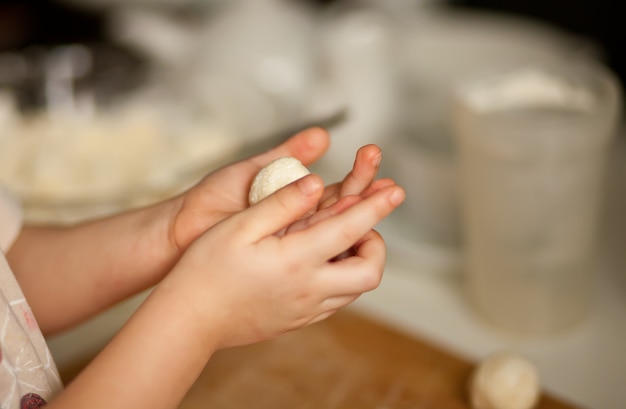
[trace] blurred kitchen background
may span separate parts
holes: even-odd
[[[626,335],[626,251],[623,238],[626,234],[626,139],[621,128],[611,153],[603,233],[602,260],[597,299],[589,320],[571,331],[552,337],[519,339],[490,327],[469,311],[458,291],[461,243],[454,139],[450,134],[447,112],[450,93],[456,85],[499,65],[597,60],[611,68],[622,82],[626,77],[626,32],[610,1],[426,0],[53,0],[0,2],[0,183],[22,199],[28,222],[71,222],[153,202],[179,192],[216,167],[270,147],[294,132],[314,124],[328,127],[334,141],[328,155],[313,168],[329,182],[341,179],[350,167],[357,147],[369,143],[380,144],[384,153],[382,175],[393,177],[408,190],[407,202],[381,228],[387,239],[390,254],[388,272],[381,288],[358,301],[355,306],[393,324],[415,332],[473,359],[504,346],[520,349],[538,364],[548,389],[582,406],[610,409],[626,401],[626,352],[622,341]],[[60,367],[84,360],[100,348],[143,298],[139,296],[71,332],[49,340]]]

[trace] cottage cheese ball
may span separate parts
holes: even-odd
[[[299,160],[293,157],[281,157],[271,162],[259,171],[252,183],[249,193],[249,203],[253,205],[286,185],[311,173]]]
[[[500,351],[491,355],[481,362],[473,373],[470,384],[471,405],[473,409],[530,409],[535,407],[539,399],[540,393],[540,385],[537,371],[533,364],[525,358],[516,353]]]

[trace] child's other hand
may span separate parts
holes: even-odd
[[[171,240],[181,254],[190,243],[208,229],[225,218],[238,212],[248,207],[248,191],[251,183],[256,174],[266,165],[273,160],[283,156],[292,156],[298,159],[306,166],[320,158],[327,151],[329,144],[329,135],[325,130],[317,128],[311,128],[297,134],[272,150],[245,160],[223,167],[208,175],[194,187],[175,199],[177,203],[170,227]]]
[[[179,197],[175,198],[177,202],[171,224],[170,239],[181,254],[191,242],[212,226],[227,217],[248,207],[248,190],[255,175],[269,162],[282,156],[292,156],[298,159],[307,167],[321,157],[329,147],[330,139],[327,130],[312,128],[299,133],[275,148],[267,152],[222,168],[206,176],[201,182]],[[342,182],[333,184],[326,188],[317,206],[321,209],[328,207],[343,197],[351,195],[360,195],[365,197],[379,189],[394,184],[388,179],[375,180],[381,156],[380,148],[372,144],[361,148],[357,153],[353,168]]]
[[[382,187],[366,197],[348,196],[338,202],[316,222],[278,238],[274,233],[292,224],[317,205],[323,194],[323,183],[317,175],[309,175],[282,189],[259,203],[225,219],[196,240],[156,291],[175,291],[188,307],[188,318],[208,341],[213,340],[218,348],[247,344],[273,338],[292,330],[326,318],[340,308],[352,302],[362,293],[376,288],[381,280],[385,259],[385,247],[382,238],[372,228],[398,206],[405,197],[402,189],[394,185]],[[350,248],[354,249],[353,256],[337,261],[332,261],[334,257]]]
[[[396,184],[393,180],[386,178],[376,180],[376,178],[382,158],[382,152],[378,146],[371,144],[361,147],[357,152],[353,167],[341,182],[330,185],[326,188],[319,205],[319,209],[323,209],[332,205],[340,199],[352,195],[357,195],[364,198],[382,188]]]
[[[281,235],[290,232],[298,231],[341,211],[360,199],[366,198],[380,189],[395,185],[394,181],[388,178],[376,179],[381,160],[382,154],[379,147],[375,145],[367,145],[360,148],[357,152],[353,168],[342,181],[326,187],[315,212],[295,222],[279,233]]]

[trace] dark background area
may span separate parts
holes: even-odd
[[[20,48],[35,44],[40,45],[47,45],[81,41],[88,42],[99,41],[103,39],[104,34],[103,30],[105,17],[95,12],[69,7],[57,2],[41,0],[11,1],[0,0],[0,50]]]
[[[554,25],[572,33],[591,39],[603,49],[605,61],[618,75],[624,84],[626,77],[626,25],[623,20],[623,14],[618,11],[619,2],[604,0],[587,1],[582,0],[449,0],[446,2],[453,7],[475,10],[490,10],[533,18]]]
[[[626,25],[621,21],[622,16],[617,9],[619,3],[606,0],[585,1],[584,0],[448,0],[441,4],[455,8],[473,10],[489,10],[533,18],[554,25],[572,33],[589,38],[602,48],[606,62],[618,75],[624,84],[626,76]],[[92,11],[68,6],[63,3],[49,0],[5,1],[0,1],[0,50],[10,48],[19,48],[34,44],[51,44],[75,41],[97,42],[103,39],[105,16]],[[322,6],[341,2],[337,0],[292,0],[314,2]]]

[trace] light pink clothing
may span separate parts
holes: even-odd
[[[41,407],[63,389],[58,371],[42,334],[27,302],[4,255],[19,233],[22,223],[22,212],[16,200],[0,188],[0,409],[32,409]]]

